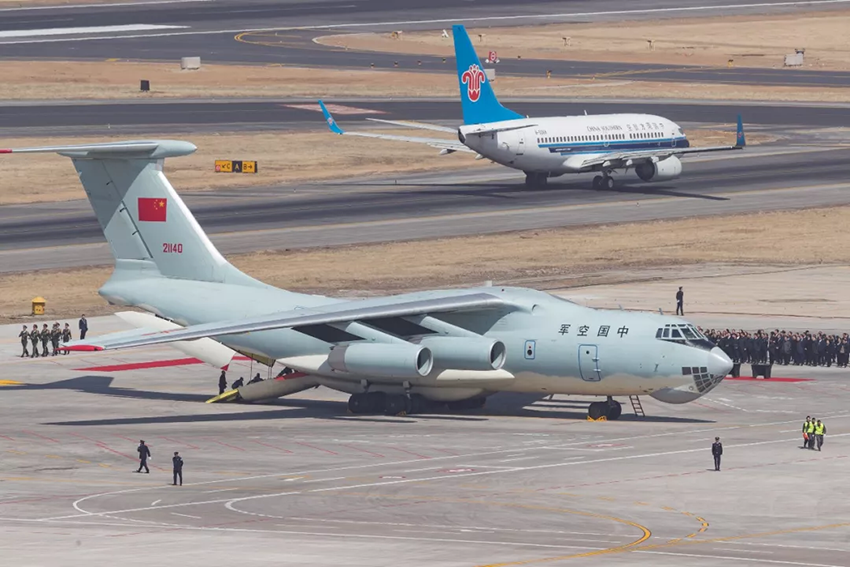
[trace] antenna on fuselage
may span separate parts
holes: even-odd
[[[662,308],[659,307],[658,310],[660,315],[663,315],[663,311]]]
[[[621,304],[620,304],[618,304],[619,310],[621,310],[622,312],[623,308]]]
[[[584,113],[584,115],[587,116],[588,114],[587,110],[585,108]]]

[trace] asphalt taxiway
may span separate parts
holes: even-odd
[[[153,131],[160,135],[171,132],[216,131],[247,131],[285,129],[323,128],[324,123],[315,99],[293,99],[265,100],[250,99],[240,100],[137,101],[129,102],[112,101],[49,103],[14,103],[0,106],[0,133],[10,136],[49,134],[74,135],[108,135]],[[771,127],[794,127],[810,129],[850,127],[850,104],[769,103],[737,101],[674,101],[506,98],[503,102],[521,114],[529,116],[552,116],[618,113],[643,113],[663,116],[678,123],[733,124],[740,113],[748,126]],[[334,116],[343,127],[380,127],[363,119],[370,118],[432,122],[445,122],[454,126],[461,123],[460,102],[456,99],[350,99],[334,97],[325,101],[329,104],[341,105],[345,112]]]
[[[850,204],[848,169],[850,148],[811,145],[756,147],[730,155],[714,155],[688,160],[682,178],[666,183],[642,184],[635,179],[609,191],[595,191],[589,188],[589,176],[566,176],[552,180],[546,189],[526,189],[521,174],[498,166],[481,169],[303,184],[285,186],[183,194],[184,199],[214,243],[225,254],[270,250],[480,234],[518,230],[792,209]],[[109,264],[113,260],[87,201],[0,206],[0,272],[12,272]]]
[[[850,495],[845,472],[850,447],[847,409],[850,398],[842,370],[789,368],[770,381],[728,380],[695,403],[675,407],[644,398],[645,419],[626,412],[618,422],[585,422],[586,399],[558,396],[551,400],[497,394],[482,411],[398,417],[348,416],[344,396],[320,388],[294,398],[253,406],[206,405],[201,402],[213,395],[218,371],[181,360],[166,348],[32,360],[17,360],[16,325],[0,329],[0,357],[3,363],[4,428],[0,434],[0,547],[12,550],[19,564],[107,565],[119,558],[122,565],[247,565],[272,562],[306,566],[402,564],[420,566],[544,565],[588,561],[609,565],[696,566],[735,565],[834,567],[847,566]],[[805,415],[816,415],[829,426],[822,453],[800,449],[800,425]],[[152,449],[151,474],[134,474],[137,440],[144,439]],[[171,486],[170,455],[178,450],[185,460],[184,486]],[[709,446],[716,435],[725,443],[721,473],[714,471]],[[119,329],[113,317],[91,320],[93,333]],[[240,362],[231,368],[230,379],[254,371]]]
[[[554,1],[477,3],[460,4],[446,0],[390,2],[383,0],[350,3],[343,0],[332,2],[166,2],[150,10],[147,3],[66,9],[56,8],[49,18],[39,10],[6,10],[0,25],[0,58],[177,60],[190,53],[210,62],[253,64],[280,64],[315,67],[435,70],[454,64],[451,59],[334,49],[312,42],[318,35],[334,33],[428,29],[440,29],[459,22],[469,25],[513,25],[561,22],[595,22],[652,18],[784,13],[803,10],[841,9],[849,0],[751,2],[731,0],[649,0],[638,4],[614,0],[569,2],[569,11]],[[631,81],[676,81],[828,87],[841,87],[850,82],[850,72],[788,69],[760,69],[525,59],[501,61],[499,71],[504,74],[543,76],[549,70],[557,77],[628,76]]]

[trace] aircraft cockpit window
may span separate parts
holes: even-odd
[[[656,338],[663,341],[675,343],[698,348],[710,351],[715,345],[701,333],[697,328],[692,325],[686,324],[668,324],[663,327],[658,329],[656,333]]]

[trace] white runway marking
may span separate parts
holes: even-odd
[[[66,35],[100,33],[128,32],[139,31],[148,31],[168,29],[184,29],[188,26],[161,25],[139,24],[130,24],[126,25],[122,25],[86,27],[52,28],[20,30],[10,30],[0,31],[0,39],[5,38],[28,37]]]
[[[156,506],[160,501],[161,503],[161,499],[159,499],[157,500],[153,502],[152,502],[151,506]]]
[[[704,555],[669,552],[649,551],[634,550],[634,553],[649,554],[672,556],[700,558],[706,560],[718,559],[719,560],[727,560],[736,562],[745,561],[774,564],[798,566],[803,567],[844,567],[839,565],[784,561],[761,558],[751,558],[730,556]]]
[[[28,11],[41,10],[67,10],[84,8],[97,9],[103,8],[132,6],[183,3],[190,3],[211,2],[216,0],[140,0],[142,1],[130,2],[91,4],[59,5],[37,6],[10,8],[0,8],[0,12]]]
[[[178,513],[174,512],[171,512],[172,515],[180,516],[195,519],[201,519],[201,517],[200,516],[196,516],[185,514]]]
[[[497,21],[530,21],[549,20],[557,18],[567,19],[606,16],[623,16],[648,14],[683,13],[718,10],[743,10],[755,8],[770,8],[799,7],[823,5],[837,5],[850,3],[850,0],[811,0],[807,1],[772,2],[732,5],[674,7],[663,8],[546,14],[531,14],[500,16],[489,16],[468,18],[464,21],[478,22]],[[348,23],[245,29],[212,30],[117,36],[56,39],[26,40],[10,43],[40,43],[62,41],[79,41],[148,38],[189,35],[233,34],[278,31],[325,30],[392,26],[459,23],[458,17],[447,19],[433,19],[360,23]]]

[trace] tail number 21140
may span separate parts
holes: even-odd
[[[182,254],[183,250],[183,246],[182,243],[173,244],[171,243],[162,243],[162,252],[169,254]]]

